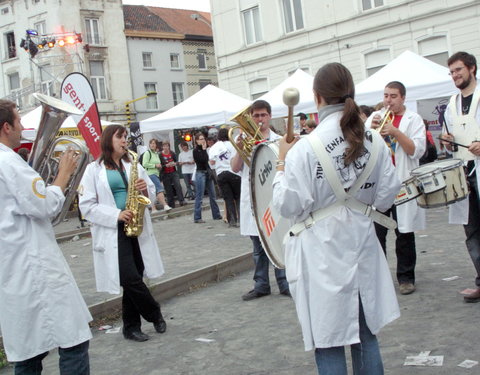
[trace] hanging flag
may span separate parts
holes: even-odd
[[[100,136],[102,131],[100,118],[93,90],[88,80],[83,74],[75,72],[70,74],[63,80],[61,90],[61,99],[66,102],[74,106],[82,111],[84,115],[71,115],[95,160],[101,155],[100,140]]]

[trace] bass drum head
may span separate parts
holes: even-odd
[[[272,185],[276,172],[276,161],[278,157],[278,143],[275,141],[262,143],[256,146],[252,155],[252,162],[250,173],[251,202],[261,241],[264,249],[269,259],[276,268],[285,269],[285,262],[283,242],[285,234],[289,231],[291,225],[289,221],[281,216],[274,208],[272,202],[273,189]]]

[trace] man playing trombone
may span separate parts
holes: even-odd
[[[71,374],[86,375],[90,374],[88,349],[91,332],[88,324],[92,319],[71,272],[56,242],[51,220],[61,211],[65,199],[64,192],[68,184],[70,177],[77,167],[76,155],[73,150],[67,150],[60,160],[57,175],[51,186],[46,186],[43,180],[13,149],[20,146],[23,127],[14,102],[0,99],[0,199],[2,203],[2,214],[0,218],[0,323],[6,353],[8,360],[15,363],[15,374],[40,374],[42,370],[42,361],[50,350],[58,347],[60,357],[59,366],[61,375]]]
[[[416,113],[405,107],[406,88],[401,82],[393,81],[386,85],[384,92],[383,104],[391,112],[384,115],[382,120],[382,111],[373,112],[364,125],[373,129],[378,129],[387,142],[392,154],[392,160],[396,167],[396,171],[400,180],[404,181],[410,177],[411,170],[419,166],[419,160],[425,152],[426,144],[425,128],[422,118]],[[396,274],[401,295],[412,294],[415,290],[415,276],[416,254],[414,231],[425,229],[425,212],[417,206],[416,200],[412,200],[399,206],[393,206],[384,214],[391,215],[397,221],[396,240],[397,270]],[[388,229],[375,223],[376,234],[386,255],[386,237]]]

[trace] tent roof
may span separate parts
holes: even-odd
[[[355,99],[358,104],[374,105],[382,100],[383,96],[383,91],[386,84],[392,81],[399,81],[403,83],[407,89],[406,100],[411,101],[440,97],[449,96],[458,91],[449,75],[448,69],[410,51],[405,51],[381,69],[363,81],[356,85],[356,92]]]
[[[288,112],[288,108],[283,102],[283,93],[285,89],[293,87],[298,89],[300,94],[300,99],[298,104],[294,108],[294,113],[302,112],[305,113],[315,113],[318,111],[316,106],[315,106],[313,94],[313,83],[314,77],[300,69],[297,69],[294,74],[293,74],[267,93],[257,99],[265,100],[272,106],[272,118],[277,118],[287,116]]]
[[[229,122],[230,118],[249,105],[250,101],[211,85],[207,86],[176,106],[160,114],[140,122],[140,129],[141,133],[200,127],[210,125],[221,125]]]

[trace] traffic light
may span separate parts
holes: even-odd
[[[187,134],[186,132],[183,136],[183,138],[186,142],[190,142],[192,140],[192,136],[191,134],[187,132]]]
[[[29,40],[28,43],[28,48],[31,58],[34,58],[38,52],[38,48],[36,44],[31,40]]]

